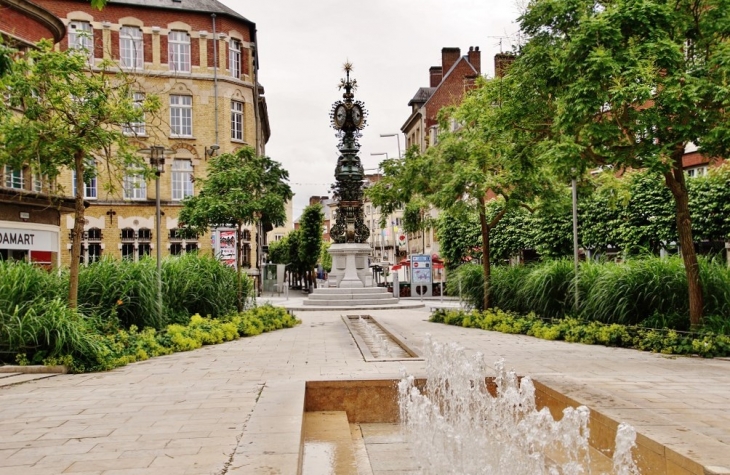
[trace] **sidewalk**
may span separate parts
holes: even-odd
[[[0,389],[0,475],[52,475],[69,473],[115,475],[274,473],[278,472],[235,470],[247,452],[243,445],[258,440],[257,431],[268,424],[270,430],[288,431],[288,416],[277,415],[276,397],[272,401],[268,388],[303,387],[303,380],[398,379],[402,367],[411,374],[423,375],[424,362],[365,362],[341,318],[342,312],[301,312],[296,315],[304,322],[297,327],[146,361],[105,373],[57,376]],[[676,358],[630,350],[556,342],[430,323],[428,306],[420,309],[366,312],[404,337],[409,345],[419,351],[427,334],[439,342],[455,341],[472,351],[481,351],[490,362],[505,357],[507,366],[550,386],[613,418],[633,424],[638,431],[722,474],[730,474],[730,361],[693,358]],[[251,417],[253,410],[263,403],[257,414],[268,411],[269,417]],[[675,473],[688,473],[677,467]]]

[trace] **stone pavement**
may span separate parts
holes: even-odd
[[[424,362],[365,362],[340,316],[343,312],[299,312],[300,326],[189,352],[160,357],[104,373],[58,376],[0,388],[0,475],[63,474],[67,473],[115,475],[284,473],[291,475],[295,472],[253,469],[264,454],[270,462],[296,460],[299,449],[296,442],[297,428],[290,417],[300,408],[304,380],[398,378],[401,367],[414,374],[422,374]],[[351,313],[370,314],[405,338],[407,343],[418,351],[426,334],[439,341],[456,341],[470,350],[483,352],[489,362],[505,357],[507,365],[612,417],[635,425],[638,431],[720,473],[730,473],[730,360],[669,357],[629,350],[548,341],[429,323],[427,307],[420,309],[357,311]],[[274,452],[262,448],[262,437],[274,437]]]

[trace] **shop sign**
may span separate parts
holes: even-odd
[[[17,229],[0,227],[0,249],[27,250],[58,252],[58,234],[55,232],[42,230],[26,229]]]

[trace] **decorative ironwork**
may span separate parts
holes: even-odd
[[[338,89],[344,89],[343,99],[334,103],[330,113],[332,127],[339,132],[336,136],[340,139],[338,146],[340,153],[335,171],[336,182],[333,188],[335,198],[338,202],[335,212],[335,223],[330,230],[330,235],[335,243],[363,243],[367,241],[370,230],[365,224],[362,195],[364,172],[358,153],[360,148],[358,140],[361,136],[360,132],[366,125],[367,113],[363,101],[354,101],[354,92],[357,88],[357,81],[349,76],[353,68],[351,63],[347,62],[343,67],[347,77],[342,79]]]

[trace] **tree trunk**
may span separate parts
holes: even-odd
[[[78,303],[79,270],[81,254],[81,249],[85,217],[84,196],[84,167],[85,169],[84,159],[85,155],[83,151],[79,150],[74,154],[74,166],[76,173],[76,179],[74,184],[75,192],[75,199],[74,226],[71,232],[71,259],[69,273],[69,285],[68,304],[70,308],[77,308]]]
[[[488,309],[490,304],[489,298],[490,284],[490,276],[491,272],[490,263],[490,230],[487,221],[484,204],[484,198],[480,198],[480,203],[479,216],[481,228],[482,242],[482,260],[484,279],[484,287],[483,304],[484,310]]]
[[[664,173],[665,182],[672,193],[675,203],[677,228],[688,285],[690,321],[692,329],[697,328],[702,324],[703,314],[703,296],[699,273],[699,265],[693,242],[688,192],[682,165],[682,157],[684,153],[684,147],[677,148],[672,155],[673,167],[671,171]]]
[[[240,222],[237,226],[236,247],[237,279],[237,308],[239,313],[243,311],[243,295],[242,276],[243,254],[242,224]]]

